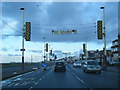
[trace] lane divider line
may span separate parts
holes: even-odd
[[[76,75],[70,70],[67,68],[69,67],[65,67],[69,70],[67,71],[70,71],[77,79],[85,85],[88,86],[85,82]]]
[[[75,77],[82,82],[84,84],[86,83],[77,76]]]

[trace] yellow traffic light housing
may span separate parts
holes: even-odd
[[[102,20],[98,20],[100,21],[97,21],[97,33],[98,39],[103,39],[102,26]]]
[[[52,50],[50,50],[50,55],[52,55]]]
[[[86,44],[83,44],[83,50],[85,57],[86,55]]]
[[[31,28],[31,23],[30,22],[26,22],[26,36],[25,37],[26,41],[30,41]]]
[[[45,49],[47,53],[48,51],[48,43],[46,43],[46,49]]]

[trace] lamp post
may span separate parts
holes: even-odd
[[[107,69],[106,58],[106,34],[105,21],[105,8],[103,7],[101,7],[99,8],[103,10],[103,20],[104,24],[103,25],[103,29],[104,31],[103,30],[104,43],[104,69]]]
[[[21,48],[22,54],[22,72],[24,69],[24,50],[25,52],[24,45],[24,38],[25,34],[23,33],[25,33],[24,28],[24,8],[20,8],[21,11],[22,9],[22,12],[23,16],[22,14],[23,19],[23,23],[22,34],[22,50]]]
[[[43,37],[44,41],[44,58],[43,56],[45,62],[45,36]]]

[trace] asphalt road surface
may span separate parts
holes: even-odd
[[[69,65],[66,65],[66,72],[54,72],[53,70],[53,66],[47,68],[47,71],[43,71],[40,69],[21,75],[5,80],[1,82],[2,84],[2,88],[27,88],[31,90],[31,89],[36,88],[118,88],[118,82],[120,81],[117,73],[102,71],[101,74],[93,73],[84,73],[82,69],[83,68],[74,68],[71,64],[67,64]]]

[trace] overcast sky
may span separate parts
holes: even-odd
[[[20,49],[22,44],[21,41],[22,41],[21,36],[3,36],[6,35],[22,35],[22,12],[19,8],[23,7],[25,8],[24,13],[24,23],[29,21],[30,23],[31,21],[31,41],[25,41],[25,48],[27,52],[25,53],[28,54],[34,53],[37,55],[42,54],[43,52],[44,45],[44,41],[43,37],[45,37],[45,42],[47,42],[50,44],[50,48],[54,50],[65,52],[73,52],[78,51],[82,52],[82,47],[83,43],[87,43],[87,49],[90,50],[103,49],[103,40],[98,40],[97,37],[97,30],[96,26],[97,20],[102,20],[103,18],[103,11],[99,8],[102,6],[106,7],[105,8],[105,23],[106,27],[107,47],[109,49],[111,49],[112,41],[116,39],[117,39],[118,33],[118,3],[116,2],[87,2],[3,2],[2,5],[2,27],[2,31],[0,31],[3,35],[2,40],[2,47],[0,47],[0,48],[3,53],[3,55],[13,55],[18,56],[22,53],[18,50]],[[62,30],[66,31],[69,30],[69,31],[74,29],[77,30],[77,34],[66,34],[62,35],[56,34],[52,34],[52,30],[58,31]],[[40,50],[31,52],[30,50]]]

